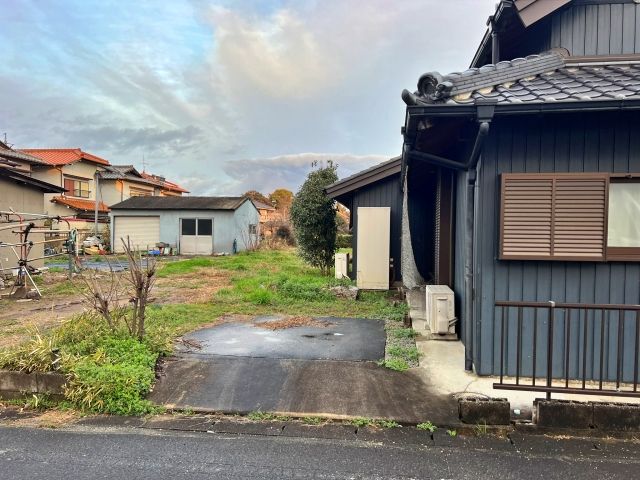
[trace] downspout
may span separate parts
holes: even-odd
[[[474,268],[475,262],[474,254],[475,222],[476,215],[475,208],[475,198],[478,187],[476,182],[477,178],[477,167],[484,144],[490,129],[490,123],[493,118],[495,107],[495,103],[488,104],[477,104],[477,120],[480,124],[472,152],[468,161],[467,178],[467,204],[465,224],[466,230],[464,250],[464,273],[465,295],[464,301],[465,307],[464,329],[465,333],[465,370],[473,371],[474,337],[474,326],[475,274]]]
[[[467,192],[465,225],[466,231],[464,247],[464,275],[465,297],[463,301],[465,314],[464,318],[465,346],[465,370],[471,371],[473,367],[474,319],[474,301],[475,289],[474,278],[475,274],[474,269],[475,203],[477,167],[484,144],[490,129],[490,124],[493,118],[496,104],[495,100],[478,100],[476,104],[476,119],[479,125],[473,147],[466,162],[460,162],[428,153],[413,151],[411,143],[405,142],[405,160],[403,164],[412,158],[458,170],[467,172]]]

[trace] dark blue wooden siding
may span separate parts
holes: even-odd
[[[390,255],[394,262],[395,280],[401,279],[400,269],[401,257],[401,238],[402,192],[400,186],[400,175],[398,174],[356,191],[353,195],[353,199],[351,215],[353,215],[353,265],[352,263],[353,272],[357,272],[357,209],[360,207],[390,207],[391,211],[391,222],[390,229],[391,233],[390,248],[391,250]]]
[[[640,172],[640,137],[638,133],[639,117],[637,113],[609,113],[597,115],[558,115],[541,118],[502,118],[494,121],[481,160],[478,182],[477,229],[475,280],[474,363],[477,371],[483,375],[499,373],[499,347],[500,323],[493,312],[496,300],[640,304],[640,264],[636,262],[624,263],[505,261],[498,260],[499,234],[499,174],[506,172]],[[458,300],[462,299],[464,274],[463,270],[464,202],[464,175],[460,174],[458,185],[456,232],[455,288]],[[629,324],[625,341],[625,378],[630,374],[635,326]],[[554,372],[563,376],[564,338],[559,334],[555,350]],[[606,372],[615,374],[615,361],[609,353],[616,337],[608,331],[605,344]],[[593,358],[599,358],[598,332],[591,328],[588,354]],[[524,369],[530,368],[531,349],[525,352]],[[546,331],[546,319],[541,317],[539,333]],[[512,367],[515,354],[513,347],[509,353]],[[465,312],[459,310],[464,323]],[[544,348],[544,337],[538,345]],[[509,338],[513,339],[515,332],[511,331]],[[572,376],[577,373],[572,365]]]
[[[572,55],[592,55],[640,53],[640,4],[628,3],[605,3],[598,5],[575,5],[559,11],[551,16],[548,48],[563,47],[569,50]]]

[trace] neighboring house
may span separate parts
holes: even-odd
[[[42,165],[33,165],[32,177],[64,188],[63,194],[46,194],[44,200],[44,210],[51,215],[59,215],[68,219],[80,231],[90,232],[94,227],[94,219],[96,204],[96,195],[95,180],[96,174],[110,165],[108,161],[95,155],[83,151],[79,148],[65,149],[22,149],[21,151],[38,158],[44,162]],[[104,202],[98,201],[98,215],[100,223],[105,224],[108,219],[108,207]]]
[[[401,165],[401,157],[397,157],[334,183],[325,189],[326,193],[350,210],[349,224],[352,234],[352,263],[351,278],[357,280],[359,268],[358,263],[358,245],[359,233],[358,224],[359,220],[358,213],[361,208],[376,207],[390,207],[388,231],[390,232],[388,257],[392,266],[389,277],[390,283],[401,280],[401,258],[402,192],[400,181]],[[368,232],[364,231],[362,241],[367,241]]]
[[[32,177],[29,172],[32,165],[41,163],[38,159],[12,149],[0,141],[0,211],[8,211],[12,210],[19,213],[43,214],[44,196],[48,194],[58,194],[62,192],[62,188],[42,181]],[[3,246],[0,250],[0,269],[16,268],[18,259],[12,248]],[[11,229],[2,229],[0,233],[0,243],[14,244],[19,241],[18,235],[14,234]],[[32,248],[29,258],[38,258],[43,256],[43,243],[37,243]],[[44,236],[40,234],[32,234],[31,239],[37,242],[44,240]],[[33,267],[42,265],[42,261],[32,262]],[[6,271],[0,271],[0,275],[8,273]]]
[[[147,250],[161,243],[169,245],[185,255],[210,255],[216,253],[231,253],[244,250],[257,244],[257,227],[259,220],[259,213],[251,200],[245,197],[178,197],[174,196],[158,197],[145,196],[132,198],[111,206],[111,221],[112,243],[116,252],[123,251],[121,239],[129,238],[135,249]]]
[[[100,231],[109,221],[109,206],[135,196],[153,196],[182,195],[188,191],[162,177],[137,171],[132,165],[111,165],[107,160],[77,148],[69,149],[24,149],[17,153],[34,158],[40,162],[32,165],[32,177],[60,186],[65,190],[62,194],[47,194],[44,199],[44,210],[50,214],[65,217],[85,236],[95,230],[95,215],[97,210]]]
[[[504,321],[509,326],[501,343],[504,328],[494,302],[503,301],[590,303],[631,305],[640,303],[640,41],[640,5],[633,1],[598,1],[518,0],[500,2],[470,70],[444,75],[434,72],[421,76],[415,94],[405,90],[401,98],[407,103],[402,169],[407,218],[403,227],[413,241],[403,253],[403,280],[410,288],[429,282],[449,285],[455,291],[458,331],[466,349],[466,368],[482,375],[499,374],[504,359],[508,373],[532,376],[532,358],[537,353],[538,374],[546,370],[549,313],[545,310],[534,320],[531,310],[518,320],[513,309]],[[606,380],[631,380],[634,370],[634,342],[640,333],[634,315],[602,314],[590,311],[586,320],[557,319],[552,350],[553,376],[599,379],[599,368]],[[525,325],[521,342],[516,342],[516,325]],[[507,348],[507,358],[501,356],[501,347]]]
[[[3,142],[0,141],[0,163],[11,168],[15,171],[31,177],[32,169],[34,165],[40,166],[47,165],[44,161],[36,157],[12,148]]]
[[[159,196],[161,188],[158,182],[147,178],[140,173],[131,165],[112,165],[107,167],[99,174],[99,197],[108,205],[112,205],[123,201],[131,197],[142,196]]]
[[[155,182],[159,187],[159,191],[156,195],[163,196],[181,196],[182,194],[189,193],[189,191],[175,183],[167,180],[165,177],[153,174],[151,174],[144,172],[141,172],[141,176],[146,179]]]
[[[252,200],[260,215],[259,227],[259,234],[266,236],[270,236],[274,234],[273,229],[276,225],[276,223],[281,223],[281,217],[274,206],[256,200]]]

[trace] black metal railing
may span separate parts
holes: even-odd
[[[545,392],[548,400],[552,393],[564,393],[629,397],[640,397],[638,386],[639,375],[640,333],[640,305],[592,304],[540,302],[497,301],[495,305],[500,334],[499,354],[500,380],[493,385],[495,389]]]

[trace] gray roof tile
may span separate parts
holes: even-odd
[[[587,65],[572,62],[571,57],[564,57],[554,51],[539,55],[532,55],[526,58],[521,58],[443,76],[435,88],[427,91],[418,91],[408,97],[416,104],[466,104],[473,103],[478,99],[497,99],[498,103],[565,102],[587,100],[598,100],[634,98],[640,99],[640,61],[626,65],[612,64]],[[434,78],[438,78],[438,74],[426,74]],[[430,82],[422,82],[422,86],[428,86]]]
[[[138,197],[132,197],[122,202],[116,204],[110,207],[113,211],[122,209],[127,210],[234,210],[247,200],[247,197],[214,197],[170,196],[166,197],[158,196],[142,196]]]

